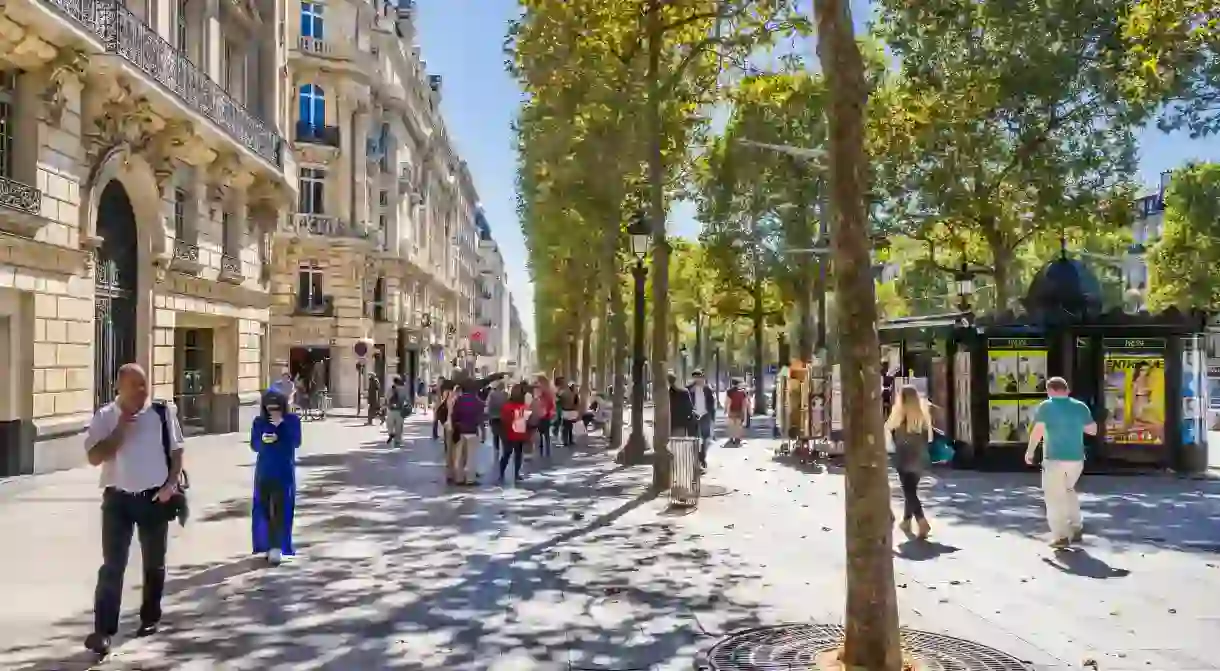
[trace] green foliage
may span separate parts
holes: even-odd
[[[1148,299],[1149,308],[1156,310],[1168,307],[1215,309],[1220,306],[1220,163],[1193,164],[1175,172],[1167,194],[1162,236],[1150,252],[1149,262],[1151,293]]]
[[[910,140],[897,153],[880,186],[889,191],[880,195],[884,226],[924,241],[940,255],[928,259],[947,268],[966,260],[993,277],[997,304],[1005,305],[1018,294],[1024,263],[1020,251],[1034,239],[1063,231],[1114,230],[1129,221],[1129,185],[1136,161],[1133,127],[1149,110],[1125,97],[1119,74],[1124,52],[1120,24],[1129,0],[1102,0],[1015,4],[1001,0],[933,0],[917,3],[900,0],[882,1],[881,34],[902,64],[894,96],[936,113],[918,116]]]
[[[1158,122],[1163,130],[1186,128],[1196,137],[1220,132],[1220,0],[1136,0],[1122,19],[1122,32],[1127,48],[1120,80],[1129,99],[1151,106],[1165,104]]]

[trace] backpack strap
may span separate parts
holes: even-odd
[[[171,442],[167,414],[167,405],[165,401],[155,401],[151,404],[160,418],[161,428],[161,438],[167,469],[171,468],[171,451],[170,446]]]

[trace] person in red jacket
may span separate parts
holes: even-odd
[[[500,482],[504,482],[506,469],[511,455],[514,462],[514,482],[520,481],[524,444],[529,437],[526,414],[527,410],[525,400],[526,393],[524,382],[514,386],[508,400],[500,407],[500,424],[504,439],[504,446],[501,452],[499,467]]]

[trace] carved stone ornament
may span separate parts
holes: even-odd
[[[220,155],[210,164],[207,175],[210,195],[214,200],[221,201],[229,200],[234,191],[243,191],[249,188],[255,177],[243,165],[239,157],[233,154],[225,153]]]
[[[60,124],[68,102],[64,87],[71,81],[80,84],[83,80],[88,63],[88,57],[81,51],[73,49],[63,49],[55,59],[49,64],[44,87],[39,95],[48,122],[56,125]]]

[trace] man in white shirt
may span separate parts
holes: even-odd
[[[142,556],[143,584],[138,636],[147,636],[156,632],[162,614],[160,605],[165,581],[165,564],[168,524],[177,512],[172,504],[182,466],[184,440],[173,404],[164,405],[164,417],[149,400],[147,375],[139,365],[128,363],[119,368],[117,382],[118,398],[97,411],[91,421],[85,441],[89,464],[101,466],[103,563],[99,570],[95,596],[94,632],[85,639],[86,648],[100,655],[107,654],[118,627],[124,578],[133,531],[138,531]],[[171,454],[167,464],[166,442]]]
[[[702,370],[697,369],[692,373],[693,381],[688,390],[691,396],[693,408],[694,422],[700,442],[699,460],[701,467],[706,469],[708,447],[712,435],[718,401],[715,395],[707,385]]]

